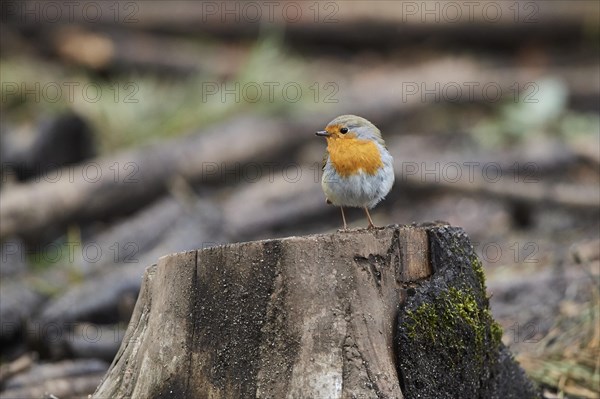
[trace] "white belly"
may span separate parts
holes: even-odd
[[[335,169],[328,161],[325,166],[322,181],[322,188],[328,200],[337,206],[358,207],[365,207],[372,208],[388,194],[392,187],[394,182],[394,175],[390,157],[390,162],[384,162],[384,166],[376,175],[370,175],[362,171],[354,175],[347,177],[341,177],[335,173]]]

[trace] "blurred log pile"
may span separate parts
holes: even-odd
[[[155,75],[161,78],[182,80],[199,72],[213,75],[219,83],[238,80],[252,54],[252,45],[267,29],[284,38],[285,45],[304,62],[305,73],[316,81],[337,83],[333,100],[310,107],[299,104],[293,111],[265,113],[249,109],[187,134],[136,148],[103,153],[95,145],[94,137],[104,134],[75,111],[36,128],[36,139],[23,146],[9,123],[1,126],[2,187],[0,193],[1,284],[0,299],[2,367],[0,371],[0,397],[38,396],[48,391],[65,398],[91,393],[117,351],[137,297],[145,268],[162,255],[236,241],[317,232],[338,227],[338,212],[325,205],[319,182],[320,162],[325,145],[312,134],[339,113],[357,113],[379,125],[396,163],[396,187],[378,210],[385,223],[445,219],[474,231],[475,239],[523,229],[551,237],[582,224],[585,232],[597,230],[600,207],[600,153],[597,135],[569,139],[545,134],[500,146],[481,145],[467,130],[469,123],[502,108],[495,122],[508,131],[513,108],[534,120],[538,112],[597,112],[600,102],[597,47],[591,42],[600,23],[588,17],[598,10],[595,2],[559,2],[527,1],[512,9],[502,6],[501,17],[491,22],[480,10],[458,23],[423,16],[422,2],[380,2],[376,8],[368,2],[327,3],[316,11],[303,4],[302,17],[290,24],[278,8],[266,27],[242,17],[243,3],[235,3],[241,20],[222,21],[224,2],[130,3],[116,17],[110,3],[88,2],[101,8],[99,20],[92,24],[77,11],[67,23],[42,23],[34,18],[22,18],[23,7],[42,13],[43,1],[5,4],[0,27],[2,55],[52,61],[66,68],[77,68],[102,80],[122,73]],[[520,294],[548,281],[564,290],[585,273],[550,269],[522,280]],[[515,315],[510,303],[516,295],[512,283],[491,283],[498,306],[492,308],[509,319]],[[534,82],[533,98],[551,111],[541,111],[511,97],[523,97]],[[563,108],[547,104],[557,83],[566,89]],[[502,91],[504,98],[491,100],[484,87]],[[454,205],[476,199],[465,213]],[[598,257],[590,256],[585,268],[593,271]],[[462,97],[451,94],[456,86],[464,91]],[[300,3],[285,1],[280,6],[294,7]],[[561,246],[560,253],[567,253],[570,242]],[[32,267],[40,263],[52,264],[48,268]]]

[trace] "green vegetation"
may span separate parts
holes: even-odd
[[[600,311],[600,296],[595,285],[595,290],[590,301],[582,306],[572,304],[573,308],[558,317],[558,321],[544,338],[537,343],[538,351],[522,353],[516,358],[533,380],[558,392],[563,396],[591,399],[598,397],[600,382]]]
[[[502,329],[493,319],[489,308],[480,307],[473,292],[468,289],[459,289],[451,287],[430,303],[424,303],[415,310],[407,312],[409,322],[408,331],[409,338],[417,341],[428,340],[428,344],[453,349],[460,353],[474,345],[474,349],[479,361],[483,361],[486,353],[495,353],[502,337]]]
[[[483,119],[471,129],[472,134],[481,144],[491,148],[517,144],[529,144],[533,146],[544,136],[554,137],[572,142],[593,135],[597,136],[600,129],[600,118],[597,113],[585,113],[573,111],[568,108],[569,91],[567,85],[560,77],[550,76],[534,82],[529,82],[522,85],[514,84],[510,98],[504,98],[497,108],[493,115]]]
[[[5,112],[13,118],[8,123],[28,126],[50,116],[70,110],[77,112],[90,122],[97,135],[101,151],[108,152],[121,148],[136,146],[162,138],[184,135],[251,109],[253,113],[282,114],[324,105],[313,100],[315,94],[311,88],[315,82],[310,80],[302,61],[286,53],[276,34],[261,39],[247,50],[247,54],[239,67],[237,75],[226,77],[199,70],[194,74],[171,78],[147,72],[143,74],[114,74],[109,82],[90,71],[78,68],[67,69],[51,62],[32,62],[27,57],[19,58],[0,59],[0,68],[2,72],[2,106],[11,112]],[[302,91],[300,96],[296,91],[297,87]]]

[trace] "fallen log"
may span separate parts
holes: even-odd
[[[67,398],[84,397],[94,390],[107,367],[107,363],[96,359],[82,359],[73,361],[67,360],[60,362],[34,365],[25,372],[14,376],[6,382],[4,391],[0,392],[0,399],[25,398],[39,398],[44,397],[57,398]],[[46,396],[50,391],[53,396]]]
[[[216,126],[203,133],[186,137],[182,139],[121,153],[117,156],[101,158],[70,168],[58,170],[57,174],[39,181],[15,186],[0,192],[0,240],[14,234],[31,234],[50,225],[62,225],[74,221],[96,220],[108,215],[112,217],[130,213],[146,205],[167,191],[169,184],[179,176],[192,181],[201,180],[206,183],[216,176],[222,176],[219,166],[264,159],[273,152],[294,144],[302,139],[300,126],[293,132],[286,128],[282,121],[272,121],[250,116],[242,116],[224,125]],[[247,132],[261,132],[256,135]]]
[[[501,330],[491,317],[486,295],[483,271],[463,230],[442,224],[395,226],[374,230],[354,230],[329,234],[260,241],[220,246],[166,256],[147,269],[138,301],[119,351],[93,398],[195,397],[200,398],[258,397],[275,398],[419,397],[426,398],[461,397],[540,397],[500,341]],[[434,315],[451,318],[451,325],[429,321],[426,317]],[[435,358],[436,365],[422,366],[427,358]],[[444,387],[439,381],[453,381]],[[425,353],[432,347],[437,353]]]
[[[37,354],[27,353],[10,362],[0,365],[0,387],[4,385],[5,381],[17,374],[22,372],[30,368],[34,363],[37,359]]]

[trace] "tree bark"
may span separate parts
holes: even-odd
[[[138,301],[121,347],[108,372],[93,397],[98,398],[157,398],[161,397],[230,398],[404,398],[401,386],[413,393],[416,379],[425,379],[419,384],[435,383],[436,377],[416,372],[408,373],[399,367],[403,362],[399,355],[418,358],[423,355],[420,345],[429,339],[429,332],[414,337],[403,332],[397,322],[408,315],[402,310],[411,306],[411,315],[423,303],[414,302],[429,290],[429,281],[446,269],[444,262],[455,272],[467,273],[463,288],[476,296],[477,307],[468,311],[489,314],[482,276],[465,253],[473,254],[469,240],[456,241],[452,237],[464,235],[462,230],[439,224],[417,226],[392,226],[375,230],[354,230],[327,234],[233,244],[166,256],[147,269]],[[496,387],[494,371],[500,364],[513,370],[513,374],[504,374],[506,390],[533,397],[537,395],[510,356],[499,359],[505,349],[495,334],[491,317],[480,318],[473,327],[467,312],[463,329],[457,329],[452,337],[469,351],[469,327],[478,332],[477,342],[488,345],[483,363],[471,364],[470,374]],[[446,262],[455,255],[443,251],[438,243],[442,239],[457,243],[457,262]],[[434,397],[460,397],[460,390],[453,386],[454,391],[445,395],[443,389]],[[435,371],[444,370],[451,374],[452,366],[442,364]],[[460,375],[448,375],[458,380]]]

